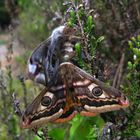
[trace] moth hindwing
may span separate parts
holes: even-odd
[[[23,116],[22,123],[23,128],[28,128],[43,124],[50,122],[55,122],[60,123],[68,121],[74,117],[77,113],[79,113],[83,116],[93,116],[99,113],[115,110],[128,107],[129,106],[129,102],[127,98],[119,91],[115,88],[106,86],[104,83],[96,79],[81,69],[69,62],[65,62],[65,63],[60,64],[56,78],[57,80],[56,84],[52,86],[47,90],[43,90],[36,98],[31,105],[28,106]]]
[[[35,98],[33,102],[28,106],[23,114],[21,123],[21,127],[26,128],[31,128],[35,126],[39,126],[47,122],[50,122],[55,120],[61,116],[63,112],[63,107],[65,103],[65,96],[59,93],[55,95],[55,94],[50,92],[47,88],[44,88],[39,95]],[[61,99],[59,96],[61,95]]]

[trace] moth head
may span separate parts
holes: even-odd
[[[63,100],[62,102],[57,100],[57,98],[53,93],[46,91],[44,91],[40,93],[35,99],[27,108],[24,113],[22,117],[21,126],[23,128],[31,128],[42,125],[42,124],[50,122],[55,120],[61,116],[63,112],[63,107],[62,109]]]

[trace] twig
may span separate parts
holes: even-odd
[[[24,98],[23,96],[24,104],[25,108],[26,108],[28,104],[27,101],[27,92],[26,85],[24,81],[24,77],[20,76],[19,75],[19,79],[23,88]]]
[[[0,93],[1,96],[0,96],[2,100],[2,106],[1,104],[2,107],[4,119],[2,116],[1,114],[1,116],[4,121],[5,119],[5,117],[8,116],[7,105],[7,100],[6,96],[8,93],[7,88],[6,90],[6,85],[4,77],[4,73],[1,69],[0,74],[0,90],[1,88]]]
[[[125,58],[125,54],[123,53],[121,57],[120,62],[118,67],[113,81],[113,85],[112,86],[118,89],[120,85],[121,81],[121,79],[123,71],[124,62]]]
[[[85,6],[86,11],[88,9],[90,9],[90,0],[82,0]]]
[[[117,126],[114,124],[110,122],[108,122],[104,125],[104,129],[103,127],[101,134],[102,133],[99,139],[100,140],[113,140],[115,138],[115,134],[117,131]]]
[[[72,6],[74,7],[76,14],[76,16],[78,20],[79,26],[81,31],[82,37],[83,38],[85,45],[84,43],[85,48],[84,46],[85,53],[89,61],[89,59],[90,59],[87,48],[88,44],[87,38],[84,33],[83,27],[79,16],[77,8],[73,1],[74,0],[71,0]]]
[[[123,52],[120,62],[120,71],[118,77],[118,79],[116,87],[118,89],[120,85],[123,71],[124,62],[125,58],[125,54]]]
[[[51,140],[53,139],[49,137],[48,134],[48,128],[46,127],[47,128],[42,128],[41,132],[44,134],[40,134],[39,135],[38,130],[37,128],[33,128],[32,130],[37,136],[43,140]]]
[[[140,23],[140,13],[139,8],[137,4],[138,3],[137,0],[133,0],[135,1],[134,5],[135,3],[135,6],[137,14],[137,18]]]
[[[14,110],[17,115],[17,116],[21,117],[22,116],[22,112],[19,105],[19,103],[20,105],[19,100],[16,99],[16,94],[14,93],[12,94],[13,102],[13,106]]]

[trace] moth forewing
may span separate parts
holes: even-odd
[[[100,81],[76,66],[69,62],[64,62],[66,63],[62,63],[60,66],[61,69],[65,69],[63,71],[69,71],[70,74],[72,70],[73,75],[72,73],[70,80],[71,78],[73,81],[73,85],[75,89],[74,97],[75,96],[76,96],[81,104],[81,105],[83,109],[81,112],[81,114],[82,114],[86,115],[87,112],[87,117],[88,116],[92,116],[92,113],[100,113],[109,111],[116,110],[123,108],[125,108],[129,106],[129,102],[127,98],[118,90],[112,87],[107,86],[106,84]],[[67,67],[68,70],[66,70]],[[83,113],[82,112],[83,110]]]
[[[46,57],[47,57],[48,48],[49,44],[50,46],[51,38],[49,38],[47,39],[38,45],[32,53],[30,57],[29,56],[27,71],[28,77],[32,80],[38,83],[44,84],[44,85],[46,84],[45,77],[46,79],[45,74],[45,69],[44,62]]]
[[[54,114],[50,116],[42,117],[35,120],[31,122],[30,123],[30,118],[26,118],[24,119],[26,120],[22,121],[21,126],[23,128],[31,128],[38,127],[42,125],[44,125],[48,123],[56,121],[62,114],[63,113],[63,109],[60,109],[59,111]]]

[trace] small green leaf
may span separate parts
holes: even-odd
[[[131,50],[133,48],[133,44],[132,41],[128,41],[128,44],[130,47]]]
[[[137,36],[138,40],[139,42],[140,40],[140,35]]]
[[[93,25],[93,20],[92,16],[89,16],[87,21],[88,25],[90,28],[91,29],[92,28],[94,24]]]
[[[72,9],[70,12],[70,16],[73,18],[75,18],[75,13]]]
[[[77,54],[81,55],[81,47],[80,43],[77,43],[76,42],[75,47]]]
[[[128,68],[131,69],[133,68],[133,66],[132,62],[128,61]]]
[[[135,42],[136,42],[136,38],[134,37],[132,37],[131,40]]]
[[[104,36],[102,36],[97,39],[97,43],[99,43],[103,41],[105,39]]]
[[[73,23],[69,20],[67,23],[67,24],[69,27],[73,27]]]
[[[87,23],[86,22],[86,27],[84,28],[87,33],[90,33],[94,27],[95,26],[93,21],[93,17],[92,16],[88,16]]]
[[[70,20],[72,24],[75,24],[77,19],[75,12],[72,10],[70,12]]]
[[[79,59],[81,60],[82,59],[81,55],[82,51],[80,43],[76,43],[75,45],[76,53]]]
[[[140,56],[140,50],[137,48],[133,48],[133,50],[134,54],[136,54],[139,58]]]

